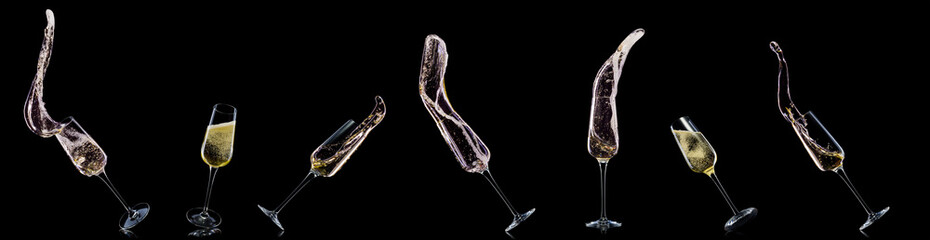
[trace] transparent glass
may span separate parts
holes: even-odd
[[[419,92],[421,99],[444,139],[454,154],[456,159],[465,171],[482,174],[495,190],[507,206],[514,217],[513,221],[504,231],[508,232],[527,219],[536,210],[534,208],[524,213],[519,213],[503,193],[488,169],[488,164],[491,153],[478,136],[451,106],[445,91],[444,77],[448,59],[448,55],[444,41],[436,35],[428,35],[425,41],[421,64],[421,68],[419,80]]]
[[[283,232],[285,230],[278,217],[280,212],[291,200],[300,191],[313,179],[317,177],[330,177],[336,174],[366,138],[371,131],[382,121],[386,112],[385,104],[380,96],[376,96],[375,99],[376,104],[370,115],[364,120],[351,132],[347,131],[356,123],[351,119],[347,121],[319,146],[315,150],[311,155],[312,167],[310,171],[292,192],[288,195],[286,199],[275,208],[270,210],[260,205],[257,207]]]
[[[799,116],[800,111],[792,100],[790,94],[788,68],[783,52],[779,45],[773,41],[770,45],[770,49],[775,52],[779,62],[778,86],[778,99],[779,109],[785,120],[789,122],[817,167],[823,171],[835,171],[851,191],[868,214],[867,220],[859,228],[860,232],[868,227],[884,215],[891,207],[886,207],[877,212],[872,211],[868,206],[849,179],[843,167],[843,162],[845,158],[845,153],[841,147],[813,113],[809,111]]]
[[[723,196],[734,215],[725,223],[724,228],[727,232],[733,231],[737,229],[753,219],[757,215],[758,209],[751,207],[742,210],[738,210],[726,192],[715,172],[714,168],[717,157],[712,145],[708,142],[703,133],[699,131],[688,116],[680,117],[680,118],[670,126],[673,135],[688,165],[692,171],[705,174],[709,176]]]
[[[600,218],[596,220],[586,223],[587,227],[595,228],[605,231],[611,228],[620,227],[621,223],[608,219],[606,212],[606,174],[608,161],[618,153],[619,139],[616,106],[617,87],[624,63],[632,46],[644,35],[645,31],[641,28],[635,30],[624,39],[616,50],[604,63],[597,73],[593,86],[592,101],[588,137],[588,151],[598,162],[600,166],[601,206]]]
[[[37,72],[34,78],[24,106],[24,119],[29,129],[36,134],[44,138],[55,136],[79,172],[88,177],[95,176],[99,177],[113,193],[122,205],[126,212],[120,217],[119,224],[121,231],[131,233],[128,229],[132,228],[145,219],[151,207],[146,203],[139,203],[130,207],[121,196],[109,178],[104,170],[107,163],[107,155],[97,143],[81,126],[73,117],[67,117],[61,123],[52,119],[47,112],[43,99],[45,74],[50,60],[54,38],[55,22],[54,13],[50,10],[46,10],[47,26],[44,32],[44,38],[38,61]]]
[[[188,221],[198,227],[204,228],[191,233],[191,235],[200,236],[205,236],[217,233],[219,230],[211,229],[220,225],[222,221],[221,215],[209,208],[209,204],[214,180],[219,168],[228,164],[232,157],[237,109],[231,105],[219,103],[213,106],[210,122],[207,128],[201,150],[201,155],[203,160],[209,167],[207,191],[203,207],[192,208],[187,211],[186,216]]]

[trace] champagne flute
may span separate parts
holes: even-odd
[[[143,220],[148,214],[151,207],[146,203],[139,203],[130,207],[121,196],[104,171],[107,161],[107,156],[103,150],[73,117],[67,117],[61,122],[54,121],[48,114],[43,100],[44,88],[44,77],[50,60],[54,38],[55,22],[54,13],[50,10],[46,10],[47,26],[44,32],[43,44],[40,52],[36,74],[33,81],[24,106],[24,119],[30,131],[44,138],[55,136],[79,172],[88,177],[97,176],[103,181],[120,202],[126,211],[119,220],[121,231],[127,232]]]
[[[604,63],[598,72],[594,83],[588,137],[588,151],[598,162],[600,167],[601,189],[601,213],[599,219],[586,223],[586,227],[597,228],[604,232],[610,228],[620,227],[621,223],[607,218],[606,209],[606,173],[608,161],[617,154],[619,141],[616,106],[617,85],[623,66],[631,48],[645,33],[644,28],[635,30],[624,39],[616,50]]]
[[[273,210],[269,210],[259,205],[258,206],[263,213],[270,218],[273,223],[281,229],[283,234],[284,229],[279,220],[278,215],[284,206],[313,179],[317,177],[330,177],[336,174],[361,144],[367,136],[383,119],[386,112],[385,105],[380,95],[375,97],[376,106],[369,116],[351,132],[346,131],[356,123],[351,119],[347,121],[319,146],[315,150],[311,155],[312,167],[310,171],[300,183],[289,195],[286,199]]]
[[[858,229],[862,231],[883,216],[891,207],[886,207],[877,212],[872,211],[850,181],[843,167],[843,161],[845,157],[845,153],[841,147],[813,113],[809,111],[801,115],[796,115],[801,112],[793,102],[790,95],[788,68],[782,49],[774,40],[770,45],[770,49],[775,52],[779,62],[778,87],[778,99],[779,109],[784,118],[789,122],[817,167],[823,171],[832,171],[836,173],[853,193],[868,215],[867,220]]]
[[[728,232],[733,231],[751,220],[757,215],[758,209],[751,207],[738,211],[723,187],[715,172],[714,166],[717,158],[715,151],[705,137],[703,133],[699,131],[688,116],[683,116],[671,125],[671,130],[682,153],[688,165],[692,171],[708,175],[722,194],[734,215],[725,223],[724,229]]]
[[[495,190],[507,206],[514,217],[513,221],[504,231],[508,232],[527,219],[535,210],[534,208],[522,214],[517,211],[503,193],[488,169],[490,154],[489,150],[477,135],[473,132],[469,126],[453,109],[445,92],[444,79],[448,56],[444,41],[436,35],[430,35],[426,37],[421,63],[421,68],[419,80],[419,92],[421,99],[440,131],[444,139],[465,171],[482,174]]]
[[[191,223],[199,227],[206,228],[214,228],[221,224],[222,220],[221,216],[213,210],[208,208],[214,180],[219,168],[228,164],[232,157],[237,109],[231,105],[219,103],[214,105],[210,121],[206,131],[201,150],[201,155],[203,160],[209,167],[208,184],[204,206],[189,209],[186,214],[187,220]]]

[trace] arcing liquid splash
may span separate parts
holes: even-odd
[[[345,163],[362,143],[370,132],[382,121],[386,112],[384,101],[379,95],[374,98],[376,104],[370,115],[359,124],[351,133],[345,134],[336,133],[331,140],[329,139],[318,147],[311,155],[312,169],[319,175],[325,177],[330,177],[337,173]]]
[[[823,127],[812,113],[801,114],[797,107],[791,98],[789,84],[789,79],[787,63],[782,50],[778,44],[774,41],[770,43],[770,49],[775,52],[779,62],[778,85],[778,92],[777,99],[780,111],[784,118],[788,121],[819,169],[823,171],[834,171],[842,165],[845,154],[841,147],[837,144],[831,144],[831,142],[835,143],[828,131]],[[830,138],[828,139],[815,139],[810,132],[808,121],[817,121],[816,127],[822,128],[813,130],[817,131],[823,131],[821,138]],[[819,145],[818,140],[823,143]]]
[[[450,104],[445,91],[444,78],[448,57],[444,41],[436,35],[429,35],[426,39],[421,64],[421,68],[419,80],[419,94],[426,108],[436,123],[444,139],[452,150],[461,166],[468,172],[481,173],[487,169],[490,156],[490,151],[464,120],[457,114]]]
[[[40,51],[36,72],[25,102],[23,112],[26,124],[30,131],[44,138],[55,136],[72,161],[76,168],[83,174],[87,176],[94,176],[102,173],[107,161],[107,156],[99,146],[72,117],[67,117],[61,122],[53,120],[48,114],[43,100],[44,92],[44,79],[51,57],[54,39],[55,23],[54,13],[50,10],[46,10],[47,25],[44,31],[44,37],[42,47]]]
[[[55,18],[52,10],[46,10],[47,22],[47,26],[44,31],[44,37],[42,47],[39,56],[36,72],[23,109],[24,118],[28,128],[36,134],[44,138],[48,138],[60,132],[62,128],[62,124],[54,120],[48,115],[43,98],[44,82],[45,74],[49,64],[53,45],[55,26]]]
[[[628,55],[631,48],[645,33],[644,29],[640,28],[635,30],[626,37],[621,43],[617,49],[602,66],[599,71],[594,82],[592,102],[588,136],[588,152],[600,162],[606,162],[617,153],[619,140],[616,107],[617,86],[625,60]]]

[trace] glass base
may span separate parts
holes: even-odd
[[[138,238],[138,237],[133,231],[126,229],[120,229],[119,231],[122,236],[126,238]]]
[[[871,215],[869,217],[865,223],[858,229],[861,231],[868,227],[884,215],[890,208],[891,207],[887,207],[882,210]]]
[[[732,231],[742,226],[746,223],[752,220],[757,215],[758,211],[755,207],[751,207],[742,210],[735,215],[730,218],[726,223],[724,228],[728,232]]]
[[[268,216],[275,225],[279,227],[283,232],[284,230],[284,229],[278,219],[277,214],[276,212],[269,210],[265,208],[260,205],[258,205],[258,208],[262,211],[264,215]]]
[[[508,232],[519,225],[521,223],[527,219],[531,215],[535,212],[535,208],[533,208],[525,213],[515,216],[513,221],[505,230],[505,232]]]
[[[611,228],[616,228],[621,226],[621,223],[606,218],[602,218],[585,224],[587,225],[586,226],[590,228],[596,228],[601,230],[602,231],[607,232],[605,231]]]
[[[123,230],[129,229],[135,226],[139,223],[145,219],[148,214],[150,209],[150,205],[146,203],[139,203],[135,205],[129,210],[132,212],[127,212],[122,215],[120,219],[120,228]]]
[[[223,232],[218,228],[202,228],[204,229],[199,229],[191,232],[187,235],[189,236],[196,237],[206,237],[216,235],[218,235]]]
[[[189,222],[199,227],[206,228],[214,228],[220,225],[222,221],[220,215],[211,209],[207,209],[205,213],[202,207],[196,207],[198,208],[193,208],[187,211],[186,215]]]

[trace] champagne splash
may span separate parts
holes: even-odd
[[[783,51],[777,43],[773,41],[769,44],[772,51],[776,53],[779,63],[778,86],[778,102],[780,112],[791,125],[819,170],[836,172],[855,196],[869,216],[864,224],[859,227],[860,232],[868,237],[863,231],[884,215],[891,207],[887,207],[877,212],[872,211],[850,181],[843,168],[843,161],[845,157],[845,152],[819,120],[814,113],[809,111],[803,114],[792,101],[790,94],[788,70]]]
[[[811,156],[818,168],[824,171],[833,171],[842,166],[842,161],[846,155],[839,144],[831,143],[835,141],[826,129],[820,123],[816,124],[819,129],[814,129],[820,135],[825,135],[821,138],[828,138],[830,139],[816,139],[811,136],[811,129],[809,129],[809,118],[816,120],[812,113],[801,114],[801,112],[792,100],[790,93],[788,67],[782,50],[777,42],[773,41],[769,44],[771,50],[775,53],[779,62],[778,85],[778,92],[777,99],[780,111],[782,115],[792,126],[805,148]]]
[[[602,66],[599,71],[594,82],[592,103],[588,137],[588,150],[590,154],[601,162],[606,162],[616,154],[618,150],[618,139],[619,141],[616,107],[617,86],[625,60],[633,44],[639,40],[645,33],[644,29],[640,28],[635,30],[624,39],[617,49]]]
[[[337,173],[345,163],[362,143],[370,132],[382,121],[386,112],[384,101],[380,96],[375,96],[375,106],[370,115],[365,119],[350,133],[343,138],[337,136],[333,139],[328,140],[317,148],[311,155],[312,171],[316,172],[319,176],[330,177]]]
[[[490,151],[464,120],[457,114],[450,104],[445,91],[444,78],[448,57],[444,41],[436,35],[429,35],[426,39],[422,57],[419,81],[419,94],[424,104],[459,163],[467,172],[482,173],[487,169],[490,156]]]
[[[44,31],[44,37],[42,47],[39,56],[35,75],[24,106],[23,112],[25,121],[29,129],[36,134],[44,138],[48,138],[57,134],[63,129],[63,124],[53,120],[48,114],[43,100],[44,84],[44,80],[52,52],[54,38],[55,24],[55,18],[53,13],[50,9],[46,9],[47,25]]]
[[[23,109],[24,119],[28,128],[34,133],[44,138],[55,136],[68,155],[79,172],[87,176],[94,176],[102,173],[107,161],[107,156],[100,147],[84,130],[73,117],[67,117],[61,122],[55,121],[48,115],[44,100],[44,80],[51,57],[54,39],[55,19],[53,11],[46,9],[47,25],[44,31],[44,37],[42,47],[40,51],[36,72]]]
[[[779,106],[779,110],[785,119],[791,122],[801,113],[796,106],[791,98],[789,84],[788,66],[782,50],[776,41],[772,41],[769,45],[771,50],[776,53],[777,58],[779,62],[778,85],[777,101]]]

